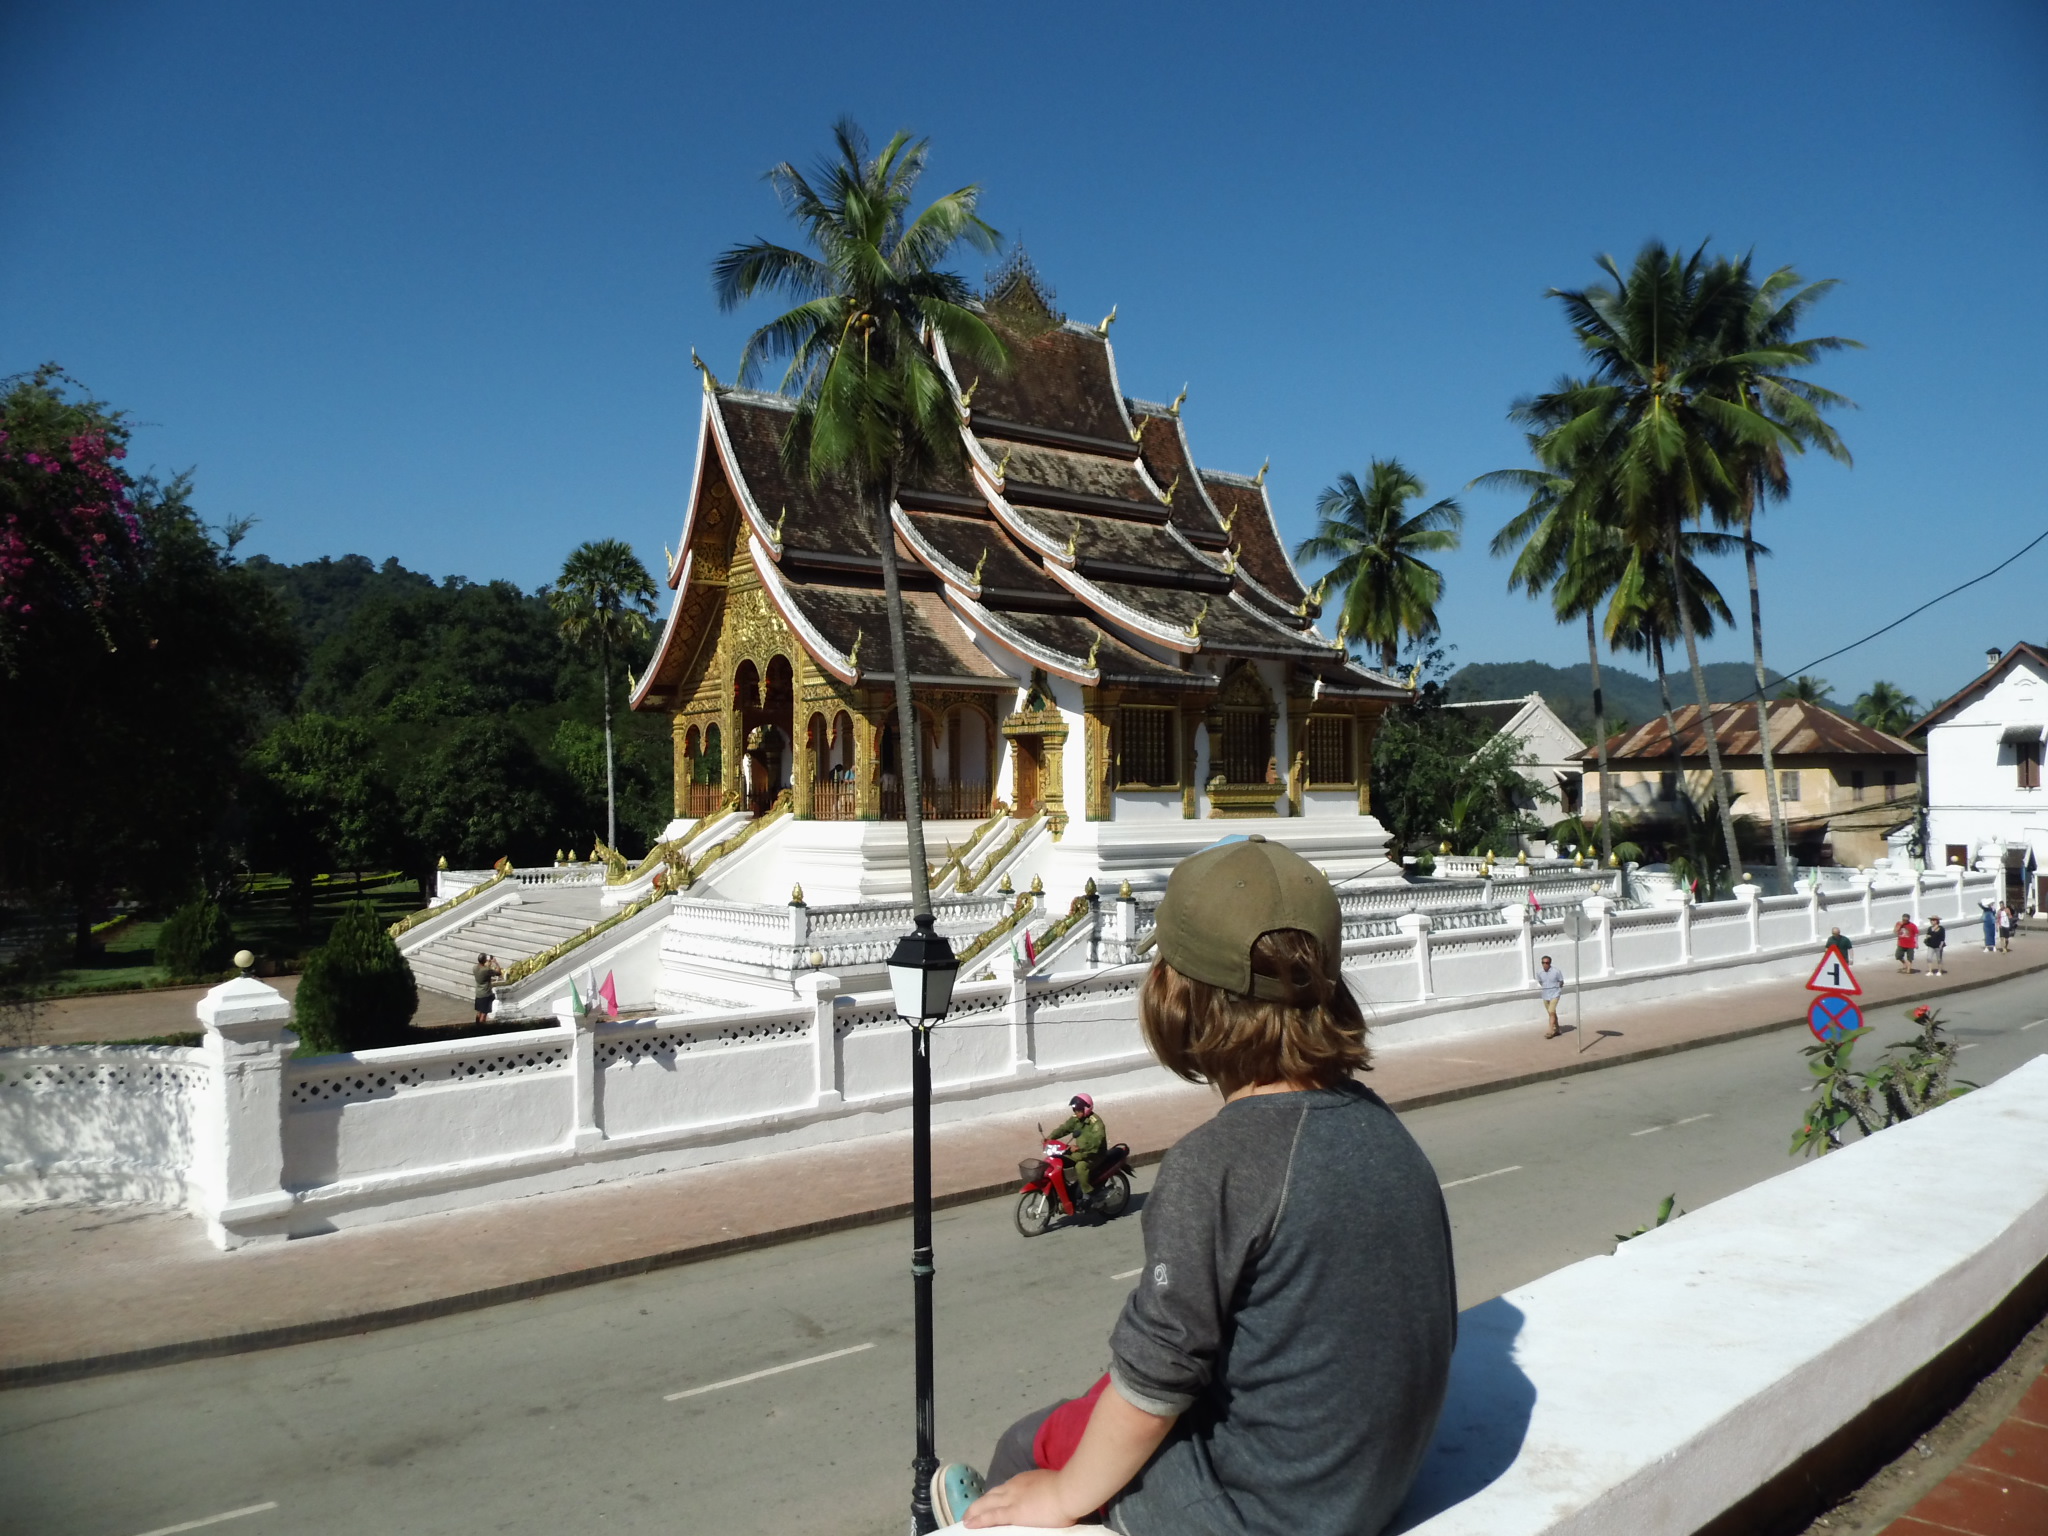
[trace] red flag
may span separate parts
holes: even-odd
[[[1541,904],[1532,886],[1529,898],[1529,905],[1532,913],[1541,912]]]
[[[598,987],[596,995],[605,1001],[607,1018],[616,1019],[618,1015],[617,993],[613,973],[609,971],[602,984]]]
[[[1027,966],[1035,966],[1037,955],[1036,947],[1031,934],[1027,927],[1023,935],[1024,950]]]

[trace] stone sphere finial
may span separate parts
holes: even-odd
[[[233,963],[239,971],[246,975],[252,970],[256,962],[256,956],[248,949],[241,949],[236,952],[232,958]]]

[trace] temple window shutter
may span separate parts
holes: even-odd
[[[1349,784],[1353,778],[1351,746],[1351,723],[1347,716],[1310,716],[1306,723],[1305,749],[1309,782],[1324,784]]]
[[[1272,718],[1269,714],[1230,709],[1222,714],[1221,770],[1227,784],[1259,784],[1267,781],[1267,771],[1272,758]]]
[[[1168,787],[1178,784],[1174,738],[1174,711],[1171,707],[1127,706],[1119,710],[1119,746],[1117,764],[1117,782],[1119,786]]]

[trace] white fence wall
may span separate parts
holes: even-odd
[[[547,1029],[345,1055],[290,1059],[289,1004],[248,977],[216,987],[199,1008],[209,1039],[199,1051],[82,1047],[0,1052],[0,1187],[10,1199],[93,1198],[193,1204],[223,1246],[872,1133],[907,1118],[909,1035],[884,994],[842,995],[834,973],[802,975],[795,1000],[773,1007],[610,1023],[564,1017]],[[1132,1074],[1159,1079],[1136,1020],[1144,963],[1053,977],[1018,975],[1004,954],[995,981],[964,984],[932,1044],[939,1119],[961,1119],[1046,1100],[1060,1081]],[[1590,897],[1576,968],[1589,981],[1696,985],[1694,973],[1801,955],[1834,925],[1857,936],[1888,928],[1898,909],[1962,919],[1994,888],[1995,876],[1948,871],[1863,889],[1764,899],[1749,885],[1732,901],[1617,912],[1604,897]],[[1488,1012],[1533,992],[1535,956],[1550,952],[1569,968],[1574,947],[1558,914],[1511,905],[1494,924],[1437,928],[1427,912],[1402,915],[1397,936],[1347,940],[1345,974],[1391,1041],[1486,1026]]]

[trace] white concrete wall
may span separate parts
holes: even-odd
[[[908,1111],[909,1043],[885,993],[846,995],[830,971],[798,976],[799,997],[772,1006],[609,1023],[586,1017],[530,1032],[293,1060],[285,1000],[248,977],[224,984],[200,1004],[209,1042],[201,1051],[165,1052],[103,1047],[0,1052],[0,1194],[9,1199],[132,1199],[200,1207],[225,1246],[897,1129]],[[1618,914],[1589,897],[1594,923],[1575,955],[1560,916],[1511,904],[1497,921],[1473,926],[1459,913],[1401,915],[1394,934],[1346,940],[1345,974],[1371,1011],[1377,1043],[1395,1045],[1526,1021],[1536,956],[1548,952],[1583,987],[1646,998],[1804,968],[1830,925],[1859,936],[1888,929],[1897,909],[1961,915],[1995,877],[1948,871],[1764,902],[1750,885],[1734,901]],[[1006,949],[993,956],[995,980],[964,983],[933,1044],[939,1120],[963,1119],[1060,1096],[1057,1085],[1086,1082],[1100,1089],[1164,1080],[1138,1032],[1136,998],[1146,963],[1020,978]],[[1127,919],[1111,899],[1105,929],[1119,933]],[[1359,897],[1358,927],[1382,931]]]
[[[1464,1313],[1449,1397],[1434,1448],[1396,1529],[1445,1536],[1682,1536],[1696,1530],[1795,1462],[1965,1334],[2048,1256],[2048,1063],[2039,1058],[1988,1088],[1684,1216],[1667,1226]]]
[[[2005,725],[2023,724],[2048,726],[2048,673],[2023,655],[1987,690],[1927,733],[1929,862],[1940,863],[1949,844],[1969,845],[1973,860],[1992,847],[2031,845],[2041,866],[2048,867],[2048,788],[2019,789],[2014,745],[2000,742]]]

